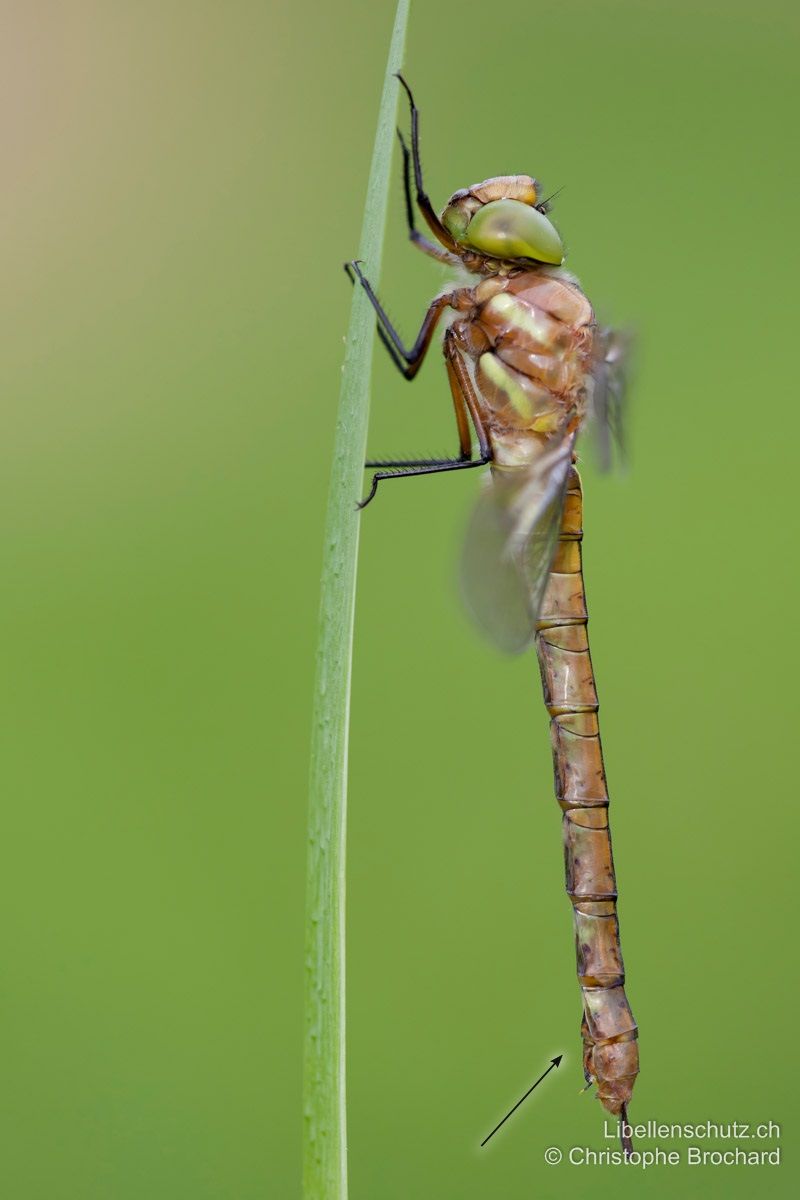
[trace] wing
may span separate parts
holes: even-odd
[[[479,628],[497,647],[508,653],[520,653],[532,642],[546,583],[556,548],[575,438],[573,433],[543,448],[542,454],[532,463],[521,467],[494,467],[474,510],[468,526],[461,563],[461,584],[466,606]]]
[[[601,327],[596,332],[594,346],[594,359],[591,370],[592,379],[590,391],[590,417],[594,426],[596,445],[600,468],[607,471],[611,468],[614,446],[621,463],[625,461],[624,427],[627,389],[634,338],[631,330],[615,330]]]

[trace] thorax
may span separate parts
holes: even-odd
[[[452,328],[460,347],[471,363],[480,409],[497,461],[528,462],[540,443],[557,434],[578,426],[583,418],[595,323],[592,307],[575,280],[564,271],[548,268],[485,278],[472,289],[472,306]]]

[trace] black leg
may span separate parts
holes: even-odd
[[[401,132],[398,128],[397,132],[403,155],[403,172],[404,194],[408,234],[410,241],[427,255],[441,262],[454,266],[460,265],[461,260],[456,256],[436,245],[419,233],[416,227],[411,188],[411,163],[410,152]]]
[[[407,379],[413,378],[419,369],[430,345],[435,328],[445,309],[452,304],[453,299],[464,289],[459,289],[436,298],[429,307],[414,343],[410,349],[406,349],[401,339],[384,310],[369,282],[363,274],[357,260],[344,265],[348,276],[353,280],[352,271],[363,287],[377,315],[380,329],[387,337],[381,340],[387,345],[387,338],[393,347],[392,359]],[[404,360],[406,367],[400,366],[398,359]]]
[[[413,95],[402,74],[398,73],[397,78],[404,89],[409,100],[411,121],[411,147],[414,171],[417,204],[425,220],[439,242],[452,252],[457,252],[458,246],[452,236],[441,223],[424,188],[419,149],[419,112],[414,101]]]
[[[376,332],[388,355],[394,365],[404,378],[410,380],[414,378],[416,370],[409,372],[409,368],[406,365],[398,356],[387,336],[381,326],[379,322],[376,322]],[[356,283],[356,276],[350,263],[345,263],[344,268],[352,284]]]
[[[464,461],[460,459],[444,459],[418,460],[411,466],[411,460],[402,460],[395,462],[367,462],[367,466],[392,467],[396,469],[375,472],[370,490],[366,497],[356,505],[359,510],[365,508],[375,496],[380,482],[387,479],[402,478],[420,475],[428,475],[452,471],[479,468],[491,460],[487,455],[476,460]]]
[[[369,460],[364,464],[368,468],[384,468],[373,476],[370,492],[357,507],[362,509],[374,498],[379,483],[384,479],[439,473],[447,471],[480,467],[492,460],[491,446],[483,422],[478,401],[471,383],[467,369],[456,347],[452,327],[445,336],[444,350],[459,435],[459,458],[404,459],[400,460]],[[478,438],[480,454],[477,460],[473,460],[469,422],[470,416]]]

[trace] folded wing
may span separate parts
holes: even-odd
[[[626,398],[634,340],[632,332],[601,327],[596,330],[589,393],[589,416],[594,428],[596,449],[600,468],[607,471],[611,468],[615,448],[619,463],[625,464],[625,432]]]
[[[570,434],[543,444],[539,454],[527,465],[511,467],[494,466],[469,522],[461,562],[461,584],[466,606],[481,631],[500,649],[508,653],[520,653],[532,642],[547,580],[557,544],[569,472],[572,461],[575,435]]]

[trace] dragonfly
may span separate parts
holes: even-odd
[[[566,887],[573,911],[578,980],[582,997],[583,1070],[586,1082],[609,1112],[619,1117],[623,1148],[631,1153],[626,1111],[639,1070],[638,1029],[626,995],[617,906],[617,890],[608,813],[609,798],[599,732],[597,695],[587,633],[588,618],[582,568],[582,487],[577,467],[576,440],[592,417],[601,434],[604,457],[620,428],[625,378],[625,339],[601,327],[575,276],[564,269],[564,248],[537,180],[527,175],[496,176],[454,193],[438,216],[425,190],[419,150],[419,111],[407,81],[398,75],[410,109],[410,148],[399,129],[408,235],[413,245],[432,258],[468,274],[469,286],[449,285],[431,301],[412,346],[406,347],[357,260],[344,265],[351,281],[364,289],[375,311],[378,336],[401,375],[414,380],[432,344],[437,325],[448,314],[442,346],[455,417],[459,448],[453,457],[371,460],[364,465],[374,470],[369,491],[357,507],[364,509],[388,480],[489,467],[468,528],[461,565],[462,591],[477,626],[503,651],[517,654],[535,645],[550,724],[556,794],[562,813]],[[429,234],[418,230],[414,201]]]

